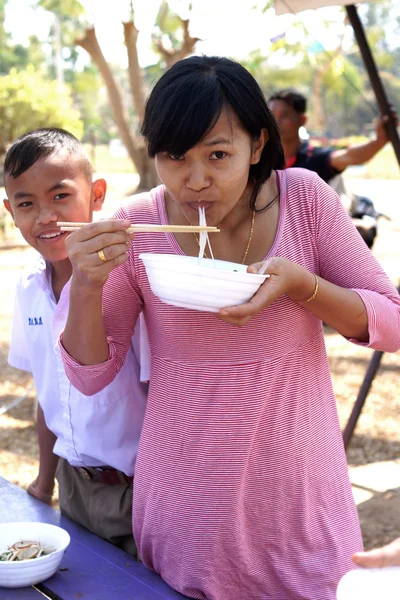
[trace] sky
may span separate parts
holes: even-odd
[[[241,0],[237,3],[233,0],[192,0],[191,27],[191,35],[201,39],[195,50],[200,53],[230,56],[239,60],[245,58],[252,51],[258,49],[267,53],[271,38],[288,31],[289,38],[297,32],[289,27],[295,18],[291,15],[284,15],[277,17],[273,14],[262,14],[260,10],[253,9],[256,4],[263,5],[263,0]],[[86,7],[89,20],[95,23],[98,38],[107,60],[126,66],[126,55],[122,43],[122,32],[121,21],[127,18],[126,8],[129,3],[124,0],[81,0]],[[6,7],[6,28],[12,35],[15,42],[25,44],[29,36],[34,33],[42,40],[46,40],[52,18],[50,14],[40,9],[32,9],[32,0],[10,0]],[[142,66],[154,63],[157,59],[151,51],[151,33],[159,5],[159,0],[136,0],[134,4],[135,10],[135,22],[140,32],[138,42],[139,60]],[[309,31],[321,30],[321,19],[340,15],[338,6],[302,13],[302,20]],[[170,0],[169,5],[183,17],[187,16],[188,0]],[[327,50],[335,46],[336,34],[334,31],[331,36],[324,34],[323,42]]]

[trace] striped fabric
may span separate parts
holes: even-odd
[[[135,538],[145,565],[159,573],[173,588],[192,598],[214,600],[334,600],[339,577],[352,568],[351,554],[363,547],[349,479],[325,349],[321,322],[301,306],[283,296],[241,329],[222,322],[215,315],[163,305],[152,293],[139,256],[140,252],[183,253],[172,234],[136,234],[127,263],[113,271],[104,289],[104,316],[110,343],[110,359],[94,367],[79,366],[64,352],[67,373],[77,387],[90,394],[107,384],[121,366],[137,316],[142,308],[148,328],[152,358],[150,391],[136,466],[133,521]],[[279,173],[281,193],[279,230],[269,255],[283,256],[342,286],[358,290],[366,305],[370,324],[370,346],[392,352],[400,347],[400,300],[397,292],[356,231],[333,191],[312,172],[293,169]],[[136,222],[166,223],[162,186],[147,194],[138,196],[116,214]]]

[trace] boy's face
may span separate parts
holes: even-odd
[[[56,225],[57,221],[91,222],[93,210],[100,210],[105,197],[106,185],[104,180],[99,180],[90,184],[82,162],[82,156],[71,154],[65,151],[60,151],[39,160],[17,178],[6,175],[5,186],[8,198],[3,202],[27,243],[38,251],[44,258],[52,263],[67,259],[65,240],[68,233],[62,233]]]
[[[283,144],[289,143],[297,140],[299,128],[304,125],[307,119],[305,114],[300,114],[288,103],[282,100],[273,100],[269,102],[269,108],[274,116],[278,126],[281,139]]]

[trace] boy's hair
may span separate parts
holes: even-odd
[[[258,193],[263,183],[270,177],[272,169],[279,169],[284,167],[284,155],[276,122],[254,77],[242,66],[238,63],[226,58],[211,56],[194,56],[177,62],[159,79],[152,91],[146,105],[142,133],[148,143],[148,153],[152,157],[161,152],[182,155],[203,139],[216,123],[224,107],[232,108],[242,126],[254,140],[260,136],[262,128],[268,129],[268,139],[262,152],[259,163],[250,166],[249,178],[254,184],[250,204],[253,209]]]
[[[307,100],[305,96],[293,89],[287,88],[289,89],[283,89],[276,92],[271,95],[268,101],[269,102],[276,100],[279,100],[285,102],[291,106],[297,113],[302,114],[306,113],[307,107]]]
[[[40,159],[44,158],[61,150],[66,150],[69,154],[81,155],[82,159],[82,169],[90,183],[93,175],[93,168],[82,144],[76,137],[67,131],[59,128],[41,128],[28,132],[16,139],[7,151],[4,164],[4,180],[6,175],[17,178],[27,170]]]

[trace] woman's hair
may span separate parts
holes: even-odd
[[[202,140],[216,123],[224,107],[229,107],[234,111],[242,126],[253,139],[258,139],[263,128],[267,129],[269,136],[258,163],[250,166],[249,177],[253,184],[253,189],[250,201],[251,208],[254,209],[257,196],[262,185],[270,176],[273,169],[284,168],[284,155],[276,122],[255,79],[243,66],[227,58],[202,56],[193,56],[176,63],[161,77],[154,87],[147,101],[142,132],[148,143],[148,152],[151,158],[162,151],[181,156]]]

